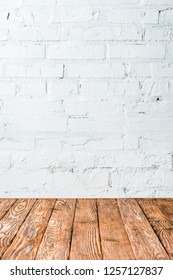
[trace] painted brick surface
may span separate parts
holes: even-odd
[[[0,0],[0,197],[77,197],[172,197],[173,193],[173,0],[7,0]]]

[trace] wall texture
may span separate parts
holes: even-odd
[[[45,197],[73,197],[77,196],[84,197],[120,197],[173,196],[173,0],[13,0],[0,0],[0,193],[1,197]]]

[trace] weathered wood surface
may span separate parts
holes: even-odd
[[[114,199],[99,199],[97,203],[98,203],[98,212],[100,232],[101,238],[103,257],[103,259],[109,260],[114,259],[120,260],[123,259],[135,259],[124,225],[121,217],[117,203],[118,202]]]
[[[173,199],[0,199],[0,259],[7,260],[30,260],[34,259],[47,260],[99,260],[103,259],[108,260],[112,260],[120,259],[124,260],[135,259],[143,259],[158,260],[173,259]]]
[[[162,259],[165,260],[169,259],[168,255],[153,230],[150,224],[144,214],[138,203],[135,199],[119,199],[118,202],[120,210],[130,242],[135,255],[136,259],[147,260],[158,260]]]
[[[97,211],[96,199],[79,199],[77,202],[74,222],[72,243],[70,255],[70,259],[76,260],[80,259],[91,260],[98,260],[102,259],[101,247],[98,222]]]
[[[0,219],[4,216],[14,203],[16,200],[17,199],[0,199]]]
[[[36,200],[30,199],[18,199],[12,206],[6,214],[0,221],[0,258],[6,250],[12,241],[19,229],[24,220],[31,209],[35,201]]]
[[[158,236],[164,247],[169,255],[170,258],[173,259],[173,204],[172,200],[168,199],[141,199],[140,198],[139,203],[145,214],[146,215],[149,222]]]
[[[16,260],[35,259],[36,255],[38,249],[44,233],[46,229],[55,201],[56,200],[50,199],[41,199],[36,202],[32,210],[27,218],[22,225],[12,243],[4,254],[2,259],[7,260],[7,259],[11,260],[14,259]]]
[[[71,241],[72,233],[73,222],[75,209],[75,206],[76,200],[58,199],[56,203],[51,217],[49,221],[47,229],[45,233],[39,249],[38,252],[36,259],[43,260],[66,260],[69,258]]]

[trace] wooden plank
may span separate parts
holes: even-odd
[[[144,214],[138,203],[135,199],[118,199],[118,203],[121,215],[125,225],[127,233],[133,249],[136,259],[143,260],[143,259],[150,260],[160,260],[160,259],[164,260],[169,259],[169,257],[152,228]]]
[[[16,200],[17,199],[0,199],[0,219],[3,217],[14,203]]]
[[[52,214],[46,231],[39,249],[38,252],[36,259],[41,260],[67,260],[69,257],[72,229],[74,216],[76,200],[72,199],[58,199],[56,203]]]
[[[34,203],[36,201],[32,199],[20,199],[15,202],[15,203],[1,220],[0,223],[0,258],[1,258],[3,254],[12,241],[16,234],[19,228],[23,222]]]
[[[164,214],[169,218],[173,219],[173,199],[167,198],[163,199],[155,199],[155,203],[159,206]]]
[[[31,260],[35,259],[36,254],[44,233],[46,229],[50,216],[52,212],[52,209],[55,203],[55,199],[39,199],[35,204],[27,218],[22,225],[12,243],[4,254],[2,258],[4,260]]]
[[[108,260],[124,260],[135,259],[125,228],[121,217],[117,203],[118,202],[114,199],[99,199],[97,200],[98,208],[99,224],[100,232],[102,247],[103,259]]]
[[[169,255],[170,258],[173,259],[173,201],[169,199],[139,199],[138,201],[140,205],[148,219],[154,230],[158,236],[164,247]]]
[[[78,199],[77,202],[75,216],[73,231],[72,243],[70,255],[70,259],[75,260],[98,260],[102,259],[101,247],[100,240],[98,224],[97,211],[96,199]]]

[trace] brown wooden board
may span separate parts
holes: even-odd
[[[135,199],[118,199],[118,203],[121,215],[124,222],[127,233],[133,250],[135,255],[136,259],[140,259],[142,260],[144,259],[149,260],[159,260],[163,259],[164,260],[169,259],[169,257],[159,240],[155,234],[152,228],[144,214],[138,203]]]
[[[98,260],[102,259],[102,256],[100,240],[98,223],[96,199],[78,199],[77,202],[75,216],[73,232],[72,243],[70,255],[70,259],[75,260],[81,259],[84,260]]]
[[[135,259],[125,228],[121,217],[117,203],[118,202],[114,199],[98,199],[97,204],[98,202],[98,209],[99,225],[101,238],[103,257],[103,259],[109,260],[113,259],[118,260],[125,259],[129,260],[130,259]]]
[[[17,199],[0,199],[0,219],[5,215],[8,210],[9,210],[16,200]]]
[[[0,258],[1,258],[3,254],[10,244],[15,236],[19,229],[19,228],[25,219],[27,215],[32,207],[35,201],[34,199],[18,199],[12,206],[6,214],[0,221]]]
[[[76,200],[72,199],[58,199],[56,203],[52,214],[46,231],[38,252],[36,259],[45,260],[65,260],[69,258],[70,247],[71,243],[71,239],[72,231]]]
[[[152,226],[166,250],[169,255],[170,258],[173,259],[173,201],[169,199],[138,199],[139,203],[147,217],[148,220]]]
[[[41,241],[47,226],[48,221],[52,212],[55,203],[55,199],[39,199],[35,204],[26,220],[25,220],[17,234],[12,243],[4,254],[2,259],[5,260],[5,259],[12,260],[31,260],[35,259],[36,254]]]

